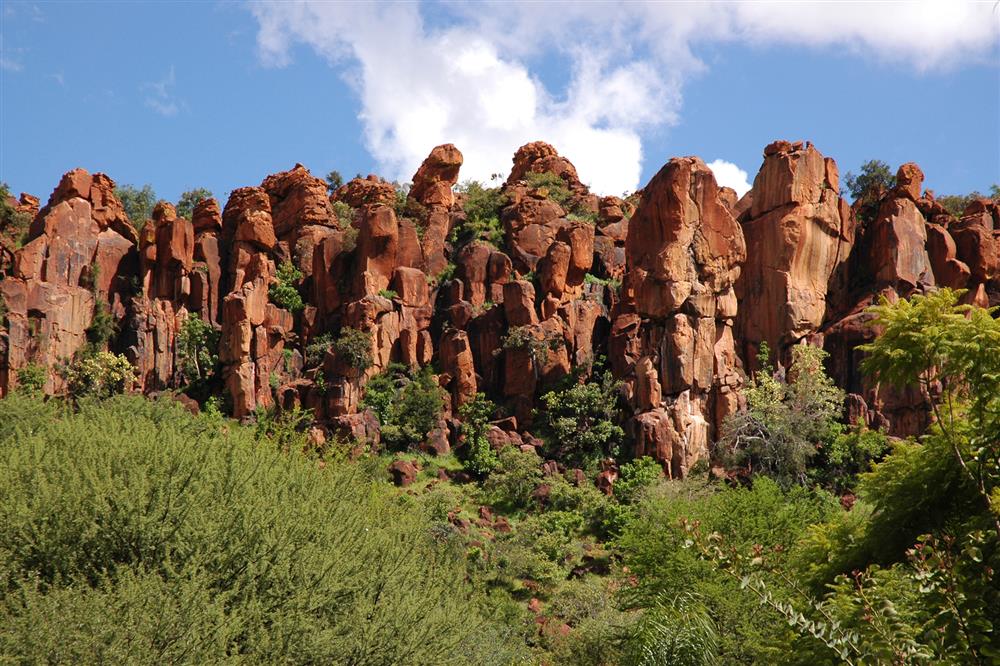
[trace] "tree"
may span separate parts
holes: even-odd
[[[879,201],[883,194],[895,186],[896,180],[888,164],[878,160],[870,160],[862,165],[860,174],[856,175],[851,172],[846,173],[845,181],[849,192],[857,208],[859,217],[866,222],[872,221],[877,216]]]
[[[156,194],[149,184],[144,185],[139,189],[129,183],[115,188],[115,195],[122,204],[129,219],[137,229],[141,229],[151,216],[157,200]]]
[[[807,479],[807,466],[819,446],[832,440],[840,431],[836,421],[841,412],[844,394],[823,371],[822,362],[827,353],[810,345],[797,345],[793,349],[788,381],[776,378],[768,357],[769,351],[763,344],[759,361],[761,368],[751,380],[746,390],[747,408],[727,418],[723,426],[723,436],[719,444],[730,464],[746,466],[751,473],[761,473],[773,477],[786,486],[795,483],[804,484]]]
[[[882,334],[871,343],[860,348],[868,354],[862,367],[877,380],[899,387],[919,385],[927,392],[935,419],[926,436],[946,443],[967,480],[981,497],[985,511],[991,515],[996,534],[1000,539],[1000,321],[994,318],[995,311],[959,304],[960,292],[943,289],[892,304],[884,298],[870,310],[876,315],[874,324],[882,328]]]
[[[220,333],[194,313],[189,315],[182,325],[178,335],[177,344],[177,350],[181,368],[188,382],[194,382],[208,379],[216,374],[218,363],[218,356],[217,352]]]
[[[188,219],[192,219],[193,212],[198,203],[205,199],[211,198],[213,195],[210,190],[203,188],[197,188],[183,192],[179,200],[176,209],[177,215]]]
[[[487,437],[489,423],[497,406],[483,393],[477,393],[474,398],[461,406],[459,410],[459,415],[462,421],[461,431],[465,438],[466,466],[474,473],[482,476],[488,474],[498,466],[499,460]]]
[[[546,437],[548,453],[554,458],[579,467],[595,467],[602,458],[619,455],[624,436],[624,430],[617,424],[619,383],[606,371],[598,381],[576,384],[566,390],[552,391],[542,396],[543,407],[539,415]]]
[[[326,176],[327,187],[331,192],[340,188],[343,184],[343,178],[339,171],[335,170],[331,170]]]
[[[278,265],[276,280],[269,286],[269,297],[273,303],[293,313],[301,311],[305,304],[296,286],[297,282],[302,279],[303,274],[289,259]]]

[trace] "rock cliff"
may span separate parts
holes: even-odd
[[[42,209],[30,194],[11,204],[33,218],[22,244],[0,243],[0,395],[15,389],[20,369],[46,367],[44,391],[56,395],[68,388],[61,368],[89,343],[124,354],[136,369],[138,390],[148,393],[179,390],[197,380],[183,361],[182,332],[193,317],[215,333],[219,372],[214,385],[237,419],[251,418],[257,408],[312,408],[318,432],[338,430],[377,442],[378,421],[358,408],[366,382],[394,362],[420,368],[433,363],[439,384],[451,397],[442,421],[426,445],[438,451],[461,444],[455,419],[461,406],[482,391],[504,406],[508,416],[489,435],[495,445],[535,446],[531,430],[541,394],[572,374],[584,378],[600,356],[621,384],[623,420],[634,454],[655,456],[671,476],[682,476],[708,453],[725,417],[741,407],[741,388],[763,342],[785,366],[794,344],[820,344],[830,353],[828,370],[848,394],[848,416],[904,435],[919,431],[927,422],[925,395],[873,386],[861,375],[859,345],[873,338],[865,308],[881,296],[895,299],[940,285],[966,289],[969,303],[1000,304],[1000,206],[990,200],[973,200],[960,218],[950,215],[923,186],[923,174],[914,163],[900,167],[895,188],[881,196],[875,216],[865,219],[841,197],[837,165],[810,144],[777,141],[767,146],[753,188],[739,201],[696,156],[671,159],[638,195],[625,199],[592,195],[571,163],[545,142],[519,148],[497,201],[496,233],[462,237],[474,214],[467,195],[455,192],[464,156],[453,144],[436,147],[418,169],[404,201],[393,185],[373,176],[352,180],[332,193],[301,164],[232,193],[223,207],[212,198],[199,203],[188,220],[167,203],[157,205],[150,220],[129,220],[108,176],[77,169],[66,173]],[[273,296],[276,286],[299,295],[301,306]],[[356,331],[354,348],[328,344]]]

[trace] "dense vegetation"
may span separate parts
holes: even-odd
[[[1000,660],[994,628],[1000,620],[1000,369],[1000,323],[987,310],[958,306],[958,293],[943,290],[873,309],[883,334],[864,348],[869,378],[886,384],[922,386],[932,401],[935,423],[919,440],[903,441],[840,423],[842,395],[825,374],[821,350],[798,346],[788,376],[772,372],[766,350],[747,390],[748,409],[731,418],[715,456],[737,471],[732,480],[714,478],[703,465],[682,481],[666,481],[650,458],[631,460],[612,378],[600,372],[573,377],[544,396],[538,417],[545,453],[566,463],[558,471],[529,450],[491,447],[489,422],[503,413],[482,393],[460,409],[462,444],[453,455],[424,452],[428,432],[443,427],[444,396],[430,371],[393,366],[368,381],[363,400],[383,426],[383,451],[335,439],[319,450],[306,444],[307,411],[259,412],[256,427],[227,422],[214,408],[194,417],[171,402],[112,395],[128,388],[112,381],[81,391],[75,401],[42,400],[29,372],[18,391],[0,402],[0,653],[27,663],[167,663],[804,664],[993,664]],[[332,354],[361,369],[370,365],[370,340],[358,330],[311,341],[306,364],[317,365]],[[193,322],[186,331],[184,373],[207,379],[216,363],[201,354],[204,330]],[[417,476],[406,488],[393,487],[387,467],[398,460],[413,464]],[[610,497],[595,487],[596,472],[616,458],[618,474]]]

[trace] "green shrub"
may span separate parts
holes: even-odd
[[[477,393],[474,398],[461,406],[458,412],[462,422],[461,429],[465,439],[465,465],[472,473],[482,476],[489,474],[499,465],[499,459],[496,452],[492,447],[487,437],[487,433],[490,427],[490,420],[496,410],[496,405],[482,393]]]
[[[336,201],[332,203],[335,214],[341,228],[349,228],[355,216],[355,209],[343,201]]]
[[[881,197],[896,185],[896,180],[890,166],[885,162],[878,160],[870,160],[862,165],[859,175],[848,171],[845,177],[845,183],[857,209],[859,218],[866,223],[873,222],[877,214]]]
[[[369,333],[349,327],[342,328],[338,337],[333,343],[333,350],[338,356],[351,367],[362,373],[372,366],[373,360],[371,347],[372,341]]]
[[[718,629],[718,654],[720,663],[787,663],[788,646],[796,637],[781,615],[759,604],[755,597],[741,589],[741,582],[685,546],[690,538],[680,521],[697,524],[704,533],[718,535],[728,548],[767,554],[778,567],[787,562],[789,548],[809,526],[840,514],[839,502],[825,492],[794,486],[787,492],[768,477],[757,477],[750,488],[733,488],[693,480],[664,482],[651,489],[636,507],[636,517],[628,523],[616,544],[624,563],[637,578],[638,586],[623,590],[623,603],[637,609],[657,609],[683,595],[692,595],[709,613]],[[778,602],[795,597],[780,577],[768,580]]]
[[[510,327],[501,340],[500,350],[510,349],[515,350],[528,350],[533,361],[539,365],[545,365],[548,360],[549,351],[553,351],[559,348],[563,343],[561,337],[556,334],[545,333],[536,327],[526,326]],[[496,349],[495,354],[501,351]]]
[[[379,296],[386,299],[391,300],[398,298],[398,294],[396,291],[388,289],[383,289],[378,292]]]
[[[48,376],[48,370],[43,364],[31,363],[17,370],[17,381],[18,389],[25,392],[34,394],[42,392],[46,383]]]
[[[12,194],[7,183],[0,183],[0,233],[12,239],[17,247],[21,247],[26,240],[31,222],[31,216],[26,213],[20,212],[8,201]],[[0,322],[2,322],[2,316],[0,316]]]
[[[135,380],[135,369],[124,355],[102,351],[80,355],[66,368],[66,378],[70,395],[75,398],[88,397],[102,398],[128,391]]]
[[[843,428],[835,421],[841,414],[844,394],[824,372],[822,364],[827,352],[810,345],[798,345],[793,348],[789,380],[776,379],[767,358],[768,350],[766,344],[761,347],[761,368],[754,376],[746,389],[747,408],[727,418],[723,426],[723,436],[718,445],[724,459],[729,465],[746,466],[753,474],[765,474],[777,479],[783,484],[804,483],[808,480],[807,468],[818,448],[834,440]]]
[[[325,177],[328,189],[332,192],[340,188],[343,184],[343,178],[340,172],[336,170],[331,170]]]
[[[219,366],[218,351],[220,333],[196,314],[190,314],[182,325],[177,337],[177,351],[181,369],[189,383],[208,379],[216,375]]]
[[[179,200],[176,209],[177,215],[189,220],[192,219],[194,209],[201,201],[212,197],[213,195],[211,191],[205,188],[197,188],[183,192]]]
[[[314,367],[323,363],[327,351],[331,349],[333,342],[332,334],[327,332],[313,338],[305,348],[304,360],[307,367]]]
[[[290,260],[286,260],[280,264],[277,270],[276,281],[269,286],[269,297],[274,304],[293,313],[301,311],[305,304],[295,284],[302,279],[303,275]]]
[[[552,391],[542,396],[543,409],[539,413],[549,455],[569,465],[594,469],[602,458],[616,457],[620,454],[625,434],[618,424],[618,383],[608,371],[599,380],[576,385],[564,390]]]
[[[379,419],[382,439],[389,448],[401,450],[423,443],[429,431],[437,427],[440,420],[446,395],[439,385],[429,366],[411,374],[401,365],[393,364],[383,373],[372,378],[367,382],[362,403],[373,411]]]
[[[498,465],[483,484],[483,492],[489,503],[506,511],[523,511],[535,504],[531,496],[542,480],[539,456],[530,452],[523,452],[515,447],[506,447],[499,452]]]
[[[620,465],[619,478],[614,485],[614,495],[621,502],[628,504],[639,500],[645,490],[657,484],[663,476],[663,469],[661,464],[649,456],[644,456]]]
[[[500,219],[502,210],[508,203],[507,196],[498,188],[488,188],[476,181],[466,181],[457,188],[462,197],[465,220],[452,228],[448,240],[458,249],[473,241],[481,240],[498,247],[503,243],[504,230]]]
[[[460,559],[431,539],[428,521],[405,510],[350,465],[320,467],[303,456],[282,454],[272,441],[256,442],[251,429],[191,415],[175,404],[132,397],[83,406],[75,414],[23,398],[0,400],[0,528],[0,654],[27,663],[295,663],[444,664],[489,663],[510,648],[498,644],[503,629],[486,624],[477,608]],[[31,427],[6,428],[14,420]]]
[[[149,183],[139,189],[129,183],[115,188],[115,196],[121,203],[128,218],[136,229],[142,229],[147,221],[152,216],[152,212],[157,202],[156,194]]]
[[[525,180],[528,186],[533,189],[538,190],[545,196],[559,205],[564,207],[572,197],[572,193],[567,186],[564,180],[556,174],[552,172],[532,173],[525,174]]]

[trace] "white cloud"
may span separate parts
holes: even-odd
[[[176,84],[175,70],[172,65],[167,75],[158,82],[148,82],[142,85],[141,89],[146,93],[145,105],[163,117],[174,117],[178,112],[181,104],[175,100],[172,89]]]
[[[638,188],[642,164],[642,134],[651,128],[675,125],[681,112],[683,83],[707,67],[693,54],[700,43],[726,41],[828,47],[869,55],[919,71],[948,66],[970,59],[991,59],[997,55],[998,27],[989,4],[944,2],[872,3],[608,3],[480,3],[434,7],[440,27],[427,26],[418,4],[261,2],[250,5],[259,25],[258,47],[265,64],[287,66],[293,44],[304,43],[326,58],[358,91],[367,147],[389,177],[407,180],[435,144],[456,143],[467,159],[461,177],[485,180],[493,173],[509,171],[513,151],[528,140],[547,140],[576,165],[582,179],[600,193],[617,193]],[[554,56],[567,59],[571,69],[564,90],[549,90],[536,75],[537,65]],[[746,182],[746,172],[717,159],[717,176],[738,191]]]
[[[712,171],[719,186],[729,187],[735,190],[738,197],[742,197],[752,186],[748,179],[748,172],[739,168],[736,164],[720,159],[716,159],[707,165]]]

